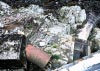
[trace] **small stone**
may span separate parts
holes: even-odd
[[[80,11],[79,16],[78,18],[79,22],[84,22],[82,21],[86,20],[86,13],[84,9]]]
[[[56,25],[54,26],[50,28],[49,27],[49,31],[53,34],[56,34],[57,36],[57,34],[62,32],[63,31],[63,27],[61,27]]]
[[[51,51],[51,47],[47,47],[43,50],[47,51]]]
[[[64,45],[59,46],[62,47],[60,48],[66,50],[69,49],[68,46]]]
[[[6,29],[5,34],[9,34],[8,29],[7,31]]]
[[[52,54],[60,55],[60,52],[58,51],[57,51]]]
[[[68,61],[68,58],[63,58],[64,61]]]
[[[95,45],[95,43],[93,44],[97,47],[94,48],[98,48],[98,46],[100,50],[100,29],[98,28],[94,28],[94,35],[92,36],[95,36],[91,39],[94,39],[96,43]]]
[[[43,47],[44,46],[47,44],[44,42],[39,42],[39,46]]]
[[[4,24],[0,23],[0,27],[4,27]]]
[[[61,38],[61,41],[59,42],[64,43],[67,41],[69,41],[69,39],[65,38]]]
[[[62,65],[67,64],[67,61],[66,61],[59,59],[58,62],[60,62]]]
[[[57,48],[51,48],[52,53],[53,52],[56,52],[57,50]]]
[[[70,8],[73,12],[74,13],[81,10],[81,7],[76,5],[75,6],[71,6]]]
[[[18,29],[18,34],[24,35],[25,33],[23,31],[19,30]]]
[[[66,13],[67,15],[70,9],[69,7],[65,6],[63,6],[60,10],[59,12],[61,16],[65,15]]]
[[[46,28],[44,28],[43,32],[47,32],[49,30]]]
[[[70,15],[68,19],[70,24],[75,24],[75,17],[72,15]]]
[[[94,31],[96,35],[95,34],[95,39],[100,41],[100,29],[98,28],[94,28]]]
[[[12,42],[7,42],[8,45],[10,45],[14,46],[15,42],[14,41]]]
[[[0,11],[0,15],[4,15],[4,12],[2,11]]]
[[[44,10],[40,7],[37,5],[32,4],[32,5],[29,6],[28,9],[32,10],[37,13],[42,14],[44,13]]]

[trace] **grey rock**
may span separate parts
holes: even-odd
[[[46,45],[46,43],[42,41],[40,43],[39,41],[39,46],[42,47]]]
[[[39,5],[35,5],[34,4],[30,5],[30,6],[26,8],[22,7],[17,11],[22,12],[32,13],[43,14],[44,12],[43,8],[38,6]]]
[[[0,1],[0,7],[1,15],[7,14],[8,15],[9,15],[13,12],[11,7],[7,4],[3,2]]]
[[[78,17],[78,22],[82,22],[80,23],[84,22],[85,19],[86,21],[86,13],[84,9],[80,11]]]
[[[100,29],[99,28],[94,28],[94,35],[93,35],[94,37],[93,38],[95,41],[97,43],[95,45],[96,45],[96,47],[99,47],[100,50]],[[96,45],[97,44],[97,45]]]
[[[82,23],[85,19],[86,21],[86,13],[84,9],[81,9],[81,7],[76,5],[77,6],[73,6],[67,7],[68,6],[64,6],[57,12],[60,14],[59,19],[61,22],[68,24],[68,23],[71,24],[76,24],[74,23],[78,24],[76,23],[81,22]]]
[[[99,41],[100,41],[100,29],[98,28],[94,28],[95,35],[95,39]]]
[[[50,39],[49,37],[50,41],[49,39],[48,44],[52,44],[51,45],[55,43],[58,43],[59,39],[60,38],[56,35],[53,36],[52,35]]]

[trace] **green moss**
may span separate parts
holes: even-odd
[[[32,27],[32,24],[30,22],[26,27],[29,29],[33,28]]]
[[[60,55],[56,55],[56,54],[52,56],[53,58],[54,59],[59,60],[60,59]]]
[[[58,46],[58,44],[54,44],[53,43],[52,48],[57,48]]]
[[[48,54],[52,54],[52,53],[49,49],[47,52]]]

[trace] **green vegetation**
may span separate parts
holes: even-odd
[[[52,52],[49,50],[48,49],[47,53],[52,55]]]
[[[60,55],[56,55],[56,54],[52,56],[53,58],[54,59],[59,60],[60,59]]]
[[[53,43],[52,48],[57,48],[58,46],[58,44],[54,44]]]
[[[33,28],[32,27],[32,24],[30,22],[26,27],[29,29]]]

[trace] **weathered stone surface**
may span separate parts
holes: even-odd
[[[78,6],[74,6],[70,7],[64,6],[66,7],[62,7],[61,10],[58,11],[60,15],[59,14],[59,18],[58,20],[55,16],[54,17],[52,13],[48,13],[45,18],[46,19],[42,19],[43,22],[44,20],[44,24],[41,27],[38,32],[34,34],[35,35],[30,38],[31,43],[37,46],[39,46],[40,43],[43,42],[43,50],[55,56],[55,54],[58,59],[58,61],[54,61],[55,66],[57,63],[57,67],[59,67],[59,66],[67,63],[72,61],[73,59],[74,46],[73,35],[72,37],[71,32],[72,34],[76,34],[70,31],[72,31],[71,27],[72,29],[72,26],[75,31],[74,27],[75,28],[77,29],[75,25],[82,25],[82,23],[85,19],[85,15],[86,15],[84,10],[80,10],[82,9]],[[83,12],[85,14],[84,17],[82,16]],[[79,17],[77,19],[76,21],[76,17]],[[64,18],[61,17],[64,16]],[[44,44],[45,41],[45,46]],[[77,16],[76,15],[77,12]],[[60,59],[59,57],[60,55]],[[37,23],[37,20],[36,21]],[[59,20],[61,21],[58,21]]]
[[[87,56],[82,59],[76,61],[69,64],[64,65],[61,67],[53,71],[88,71],[95,70],[93,71],[98,70],[100,69],[99,67],[100,65],[99,55],[100,57],[100,51],[96,51],[98,52],[92,54],[89,56]]]
[[[95,35],[95,39],[99,41],[100,41],[100,29],[98,28],[94,28]]]
[[[81,22],[82,23],[85,19],[86,21],[86,14],[84,8],[83,10],[79,7],[81,6],[73,6],[69,7],[65,6],[61,8],[58,12],[60,15],[59,20],[65,23],[76,24],[74,23],[78,24],[76,23]],[[69,18],[69,23],[68,21]]]
[[[59,15],[58,17],[59,21],[63,23],[71,25],[70,26],[70,34],[72,34],[76,31],[74,30],[77,30],[77,26],[80,25],[84,24],[83,23],[86,19],[86,13],[84,9],[81,9],[81,7],[76,5],[75,6],[71,6],[67,7],[68,6],[63,6],[62,8],[57,11]]]
[[[12,34],[13,33],[18,32],[20,34],[24,34],[28,37],[26,38],[30,41],[27,43],[30,43],[36,46],[54,56],[52,65],[54,69],[55,68],[59,67],[64,64],[68,64],[67,63],[72,61],[73,59],[74,46],[73,35],[77,34],[74,32],[73,31],[77,30],[77,25],[82,25],[83,21],[86,19],[86,15],[85,10],[80,8],[80,6],[69,6],[71,7],[64,6],[58,10],[55,11],[58,13],[58,18],[52,13],[48,13],[45,15],[44,13],[45,9],[43,9],[43,8],[33,4],[28,7],[24,8],[25,7],[18,8],[20,9],[13,10],[13,14],[12,14],[9,16],[3,16],[0,21],[0,26],[2,27],[6,24],[10,23],[11,24],[15,24],[17,22],[18,22],[17,24],[25,25],[23,26],[25,27],[19,26],[15,28],[10,30]],[[9,33],[7,30],[5,33]],[[2,11],[1,12],[2,14]]]
[[[91,38],[94,40],[96,44],[92,43],[96,46],[94,48],[100,49],[100,29],[98,28],[94,28],[94,33],[93,31],[94,35],[93,36],[95,37]]]
[[[12,9],[9,5],[5,3],[0,1],[0,14],[1,16],[7,14],[5,15],[10,15],[12,13]]]
[[[39,5],[35,5],[33,4],[28,7],[26,8],[23,7],[19,9],[19,12],[25,12],[30,13],[43,14],[44,12],[43,8],[38,6]]]

